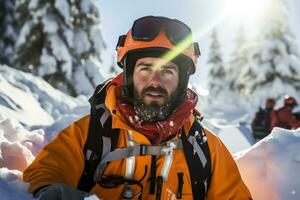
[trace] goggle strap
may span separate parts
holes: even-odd
[[[118,50],[118,47],[123,47],[125,42],[126,36],[127,35],[121,35],[120,37],[119,35],[118,41],[116,46],[116,50]]]

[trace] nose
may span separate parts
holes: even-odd
[[[161,78],[158,70],[154,71],[150,79],[150,86],[152,86],[156,88],[157,87],[161,86]]]

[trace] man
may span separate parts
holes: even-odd
[[[300,121],[298,121],[293,113],[293,109],[298,105],[296,99],[293,97],[286,95],[284,98],[284,106],[273,112],[271,116],[271,125],[272,129],[275,127],[279,127],[287,129],[295,129],[299,127],[300,127]]]
[[[256,112],[255,117],[252,122],[251,125],[253,136],[256,140],[259,140],[267,136],[271,131],[271,114],[273,111],[275,104],[275,99],[271,98],[268,98],[265,103],[265,109],[263,109],[260,107],[259,106],[259,110]]]
[[[118,63],[123,69],[123,73],[112,80],[101,91],[105,91],[105,108],[111,116],[109,132],[117,130],[118,136],[114,133],[101,133],[102,129],[96,133],[102,135],[102,142],[99,147],[102,151],[100,163],[92,174],[95,181],[89,189],[87,181],[82,181],[91,170],[86,170],[85,160],[95,157],[91,151],[84,151],[86,142],[98,142],[89,138],[89,125],[94,120],[87,116],[72,124],[64,130],[42,150],[35,160],[25,171],[23,175],[24,181],[29,182],[30,186],[29,190],[42,199],[82,199],[87,193],[78,190],[83,188],[88,193],[95,194],[102,199],[211,199],[251,199],[251,195],[242,180],[235,162],[223,143],[207,129],[201,126],[195,107],[198,99],[196,93],[187,88],[189,76],[195,72],[196,66],[196,61],[200,54],[197,43],[193,42],[190,28],[180,21],[162,17],[147,16],[136,20],[128,33],[120,37],[117,45]],[[108,115],[104,112],[96,123],[103,122]],[[97,106],[103,108],[103,103]],[[95,92],[96,95],[103,92]]]

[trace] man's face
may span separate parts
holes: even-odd
[[[176,91],[178,85],[179,79],[179,72],[178,67],[174,62],[169,62],[165,59],[161,58],[147,57],[145,58],[141,58],[137,60],[135,65],[133,74],[134,92],[134,97],[143,101],[144,104],[148,105],[152,105],[161,106],[174,101],[170,97],[175,97]]]

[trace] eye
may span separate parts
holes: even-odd
[[[166,66],[168,67],[164,67],[162,70],[164,74],[173,75],[175,75],[177,71],[174,67],[170,67]]]
[[[140,71],[150,71],[152,69],[150,67],[146,66],[141,66],[140,69]]]
[[[163,68],[163,73],[168,74],[174,74],[174,71],[170,69],[165,68],[164,70]]]

